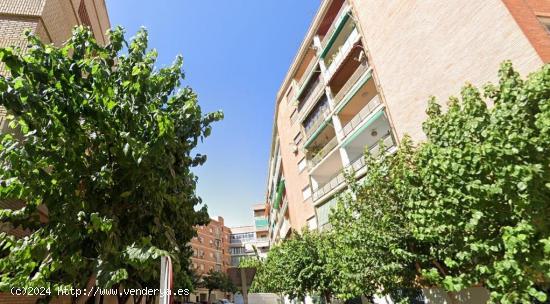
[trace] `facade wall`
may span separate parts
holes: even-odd
[[[285,182],[285,196],[288,202],[288,211],[269,210],[271,240],[277,240],[278,226],[272,224],[280,221],[281,213],[287,213],[293,230],[299,231],[306,225],[323,229],[335,195],[345,187],[338,173],[353,167],[358,179],[368,170],[359,158],[367,147],[371,153],[377,148],[376,143],[383,139],[387,154],[396,150],[395,144],[407,133],[417,142],[425,139],[422,129],[428,100],[433,95],[443,106],[451,95],[458,95],[466,82],[480,87],[490,81],[495,82],[500,64],[506,60],[511,60],[518,71],[524,76],[542,66],[550,56],[550,2],[534,0],[457,0],[441,1],[435,0],[417,1],[395,0],[324,0],[277,94],[267,193],[267,201],[272,204],[278,176],[277,161],[279,153]],[[322,101],[301,96],[310,89],[305,85],[313,78],[304,76],[311,67],[311,50],[315,51],[328,103],[328,118],[317,119],[315,115],[323,116]],[[301,134],[310,138],[302,149],[293,145],[296,135]],[[308,168],[304,170],[297,165],[304,155],[304,149],[308,157]],[[303,191],[309,184],[314,198],[304,198]],[[311,132],[321,119],[325,119],[319,130],[325,134]],[[336,133],[337,145],[332,138],[326,123],[333,129],[332,134]],[[351,4],[351,27],[346,11]],[[303,114],[295,115],[296,108],[302,108]],[[331,151],[321,155],[318,149]],[[359,35],[359,42],[354,42],[354,35]],[[324,221],[322,226],[319,221],[321,213]],[[314,107],[307,106],[312,99]],[[317,214],[316,222],[310,219]],[[364,68],[357,68],[358,61]],[[339,150],[339,157],[332,152]],[[317,112],[312,117],[308,112]],[[298,90],[300,96],[294,96]]]
[[[209,224],[205,226],[201,226],[197,228],[197,237],[192,239],[191,244],[194,253],[191,259],[191,265],[198,274],[205,274],[211,270],[227,272],[227,269],[230,265],[229,242],[230,229],[224,225],[224,219],[218,216],[218,220],[211,220]]]
[[[426,118],[425,112],[428,98],[432,95],[445,104],[449,95],[456,95],[466,81],[480,86],[488,81],[495,81],[500,63],[505,60],[512,60],[515,66],[523,75],[540,67],[543,62],[501,0],[397,1],[353,0],[354,11],[363,34],[364,42],[368,50],[382,90],[396,132],[399,138],[407,133],[417,140],[423,139],[424,135],[421,129],[421,124]]]
[[[191,246],[193,250],[193,254],[190,265],[198,275],[204,275],[211,270],[216,271],[220,271],[226,273],[231,261],[229,245],[230,228],[225,226],[223,217],[218,217],[217,220],[212,219],[208,225],[197,227],[197,236],[191,240]],[[206,301],[209,291],[203,288],[198,288],[188,297],[192,301]],[[230,296],[220,291],[212,291],[212,300],[216,299],[227,298]]]
[[[300,148],[296,152],[293,148],[294,139],[301,131],[299,123],[291,123],[291,115],[295,108],[292,104],[294,100],[296,89],[291,85],[282,97],[277,106],[277,123],[276,123],[279,140],[281,157],[283,158],[282,165],[285,180],[286,198],[288,201],[288,217],[293,230],[300,231],[309,218],[315,215],[311,197],[304,199],[302,192],[304,188],[309,187],[309,176],[306,170],[299,172],[297,163],[306,156]]]
[[[550,18],[550,2],[538,0],[502,0],[517,23],[520,27],[543,61],[546,63],[550,62],[550,38],[548,30],[544,28],[539,19],[540,18]]]

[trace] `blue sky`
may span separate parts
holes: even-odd
[[[177,54],[183,54],[186,82],[199,94],[199,101],[204,111],[223,110],[226,118],[213,126],[213,134],[196,151],[208,155],[206,165],[195,171],[199,177],[198,192],[208,206],[211,217],[223,216],[227,225],[232,226],[253,224],[251,206],[264,200],[275,97],[278,89],[319,5],[319,0],[163,0],[156,1],[106,0],[112,26],[121,25],[127,30],[127,36],[133,36],[140,26],[144,26],[149,30],[150,46],[158,50],[159,55],[158,66],[170,64]]]

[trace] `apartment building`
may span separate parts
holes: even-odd
[[[111,27],[107,10],[104,0],[2,0],[0,3],[0,47],[11,46],[18,46],[24,48],[26,45],[26,41],[22,35],[26,29],[30,29],[39,36],[44,43],[51,43],[59,45],[71,36],[72,28],[76,25],[86,25],[91,28],[97,41],[104,44],[108,41],[105,32]]]
[[[380,143],[383,143],[384,153],[392,153],[406,133],[416,141],[425,140],[421,125],[426,118],[425,110],[430,96],[436,96],[441,102],[458,93],[466,81],[480,86],[488,81],[495,81],[500,63],[510,59],[523,76],[550,61],[550,2],[533,0],[471,0],[427,1],[323,0],[321,5],[276,96],[275,112],[266,196],[269,207],[269,237],[273,243],[286,238],[292,230],[299,231],[305,226],[321,230],[327,228],[330,209],[336,203],[335,196],[345,187],[344,172],[352,169],[359,179],[366,171],[363,155],[366,149],[375,154],[380,153]]]
[[[241,260],[247,258],[256,258],[256,254],[261,258],[265,258],[269,249],[268,227],[268,219],[265,204],[257,204],[253,206],[254,225],[247,226],[233,227],[231,229],[230,242],[231,266],[238,267]]]
[[[210,271],[218,271],[227,273],[227,270],[230,265],[229,243],[230,237],[230,228],[224,225],[224,217],[218,216],[218,219],[211,219],[209,224],[197,227],[197,236],[191,240],[191,245],[193,252],[190,265],[195,272],[200,275],[204,275]],[[208,290],[199,288],[189,298],[194,301],[207,301],[208,297]],[[227,298],[228,295],[216,290],[213,294],[213,299]]]

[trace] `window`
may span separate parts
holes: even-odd
[[[303,137],[301,132],[297,132],[299,133],[295,136],[293,140],[295,145],[299,146],[302,141]]]
[[[316,217],[314,216],[307,220],[307,223],[309,230],[316,230],[317,228],[317,224]]]
[[[254,233],[253,232],[249,232],[245,233],[231,234],[231,243],[235,243],[246,242],[254,239]]]
[[[294,124],[295,120],[296,122],[297,116],[297,109],[295,108],[291,114],[290,117],[291,124]]]
[[[550,34],[550,17],[538,17],[539,22],[541,22],[541,24],[545,27],[549,34]]]
[[[305,157],[301,159],[298,163],[298,169],[300,173],[306,168],[307,162],[305,158]]]
[[[304,201],[305,200],[311,197],[311,188],[308,186],[306,186],[302,191]]]
[[[210,258],[213,258],[214,256],[212,252],[210,252],[209,256],[210,254]]]
[[[204,264],[201,264],[200,267],[201,270],[204,270]]]
[[[293,96],[293,88],[292,84],[291,84],[285,96],[287,100],[288,103],[292,98]]]
[[[210,227],[209,232],[212,233],[213,231],[212,227],[211,229]]]

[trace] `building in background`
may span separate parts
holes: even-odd
[[[241,260],[247,258],[256,258],[256,253],[259,258],[265,258],[269,249],[268,226],[268,219],[266,213],[266,208],[265,204],[257,204],[253,206],[254,221],[254,225],[247,226],[233,227],[231,229],[230,242],[231,266],[238,267]]]
[[[26,47],[26,41],[23,34],[26,29],[29,29],[36,33],[44,43],[52,43],[56,45],[60,45],[71,36],[72,28],[77,25],[86,25],[90,27],[97,41],[102,44],[107,43],[106,31],[111,27],[107,10],[106,5],[104,0],[2,0],[0,3],[0,47],[13,46]]]
[[[193,252],[190,266],[197,274],[202,276],[206,274],[210,271],[217,271],[227,273],[227,270],[231,263],[229,251],[230,228],[224,226],[224,217],[218,216],[217,220],[212,219],[208,225],[197,227],[197,236],[191,240],[191,245]],[[199,288],[190,296],[190,300],[198,302],[208,300],[208,290]],[[219,291],[213,291],[211,295],[213,300],[227,298],[231,296]]]
[[[541,67],[543,63],[550,61],[550,2],[533,0],[470,0],[428,1],[324,0],[309,29],[276,97],[276,102],[266,196],[269,208],[269,236],[272,243],[287,238],[292,230],[299,231],[305,226],[322,230],[328,227],[329,211],[335,203],[335,196],[346,186],[343,172],[353,170],[359,179],[367,170],[363,157],[365,149],[375,154],[379,152],[380,142],[385,148],[384,153],[392,153],[404,135],[408,134],[417,142],[425,139],[422,129],[428,98],[433,95],[443,102],[451,95],[457,94],[466,81],[479,86],[489,81],[495,81],[500,64],[505,60],[512,60],[516,68],[524,75]]]

